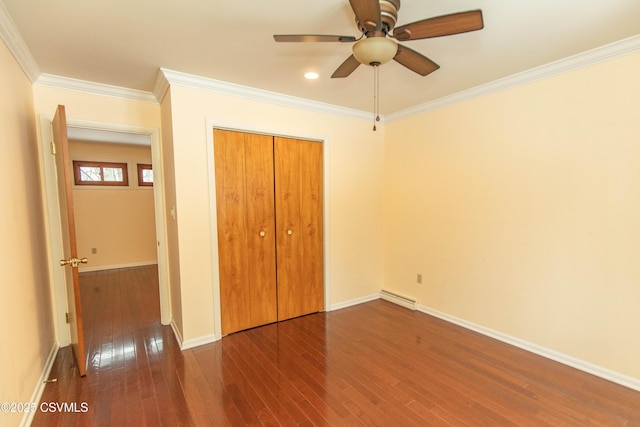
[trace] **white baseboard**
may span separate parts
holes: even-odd
[[[536,344],[531,343],[459,318],[443,313],[431,308],[422,305],[418,305],[417,310],[465,328],[514,346],[555,361],[635,390],[640,391],[640,379],[634,378],[576,358]]]
[[[378,293],[373,294],[358,298],[338,303],[331,305],[330,310],[331,311],[337,310],[364,303],[375,300],[380,298],[380,294]]]
[[[185,350],[203,345],[212,343],[219,340],[214,333],[208,335],[188,340],[182,342],[181,346],[181,350]]]
[[[59,349],[58,343],[54,342],[48,356],[33,393],[29,402],[34,403],[39,403],[45,388],[47,380],[51,371],[53,365]],[[31,425],[35,412],[29,412],[24,414],[19,427],[26,427]]]
[[[121,264],[108,265],[96,266],[79,266],[78,269],[80,273],[85,272],[108,270],[126,268],[140,267],[145,266],[156,265],[157,261],[147,261],[131,263]]]
[[[170,325],[174,334],[175,337],[181,349],[182,349],[183,338],[174,321],[174,319],[172,319],[170,323]]]
[[[180,348],[182,351],[203,345],[212,343],[219,340],[221,338],[216,337],[215,334],[211,334],[196,338],[185,341],[173,320],[172,320],[170,324]]]

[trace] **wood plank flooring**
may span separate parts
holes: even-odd
[[[315,314],[230,335],[218,342],[181,352],[170,328],[159,324],[157,273],[153,266],[85,274],[81,275],[88,354],[87,377],[77,377],[69,347],[60,350],[50,377],[58,380],[47,385],[41,402],[72,402],[89,404],[87,413],[37,413],[32,426],[353,426],[640,426],[640,393],[420,313],[380,300],[332,312]]]

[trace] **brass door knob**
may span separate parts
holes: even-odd
[[[69,265],[72,267],[78,267],[79,264],[87,264],[89,260],[85,257],[86,258],[79,258],[81,259],[75,258],[71,258],[67,260],[64,259],[60,260],[60,265],[63,266]]]

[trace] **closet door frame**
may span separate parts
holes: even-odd
[[[214,151],[214,129],[219,129],[245,133],[253,133],[279,137],[305,140],[322,144],[323,179],[323,275],[324,311],[331,311],[331,285],[329,273],[330,269],[330,246],[329,242],[330,230],[330,193],[329,189],[330,175],[330,143],[328,138],[320,135],[300,135],[295,132],[279,128],[258,127],[248,124],[229,123],[212,119],[206,119],[208,176],[209,180],[210,224],[211,235],[214,318],[214,341],[222,337],[221,323],[220,280],[218,254],[218,245],[215,174]]]

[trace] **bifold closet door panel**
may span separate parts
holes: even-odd
[[[276,268],[274,178],[273,161],[273,136],[246,134],[245,139],[245,167],[247,206],[247,212],[249,271],[249,296],[251,311],[252,326],[258,326],[277,321],[277,291]]]
[[[322,143],[275,137],[274,142],[276,203],[276,239],[278,294],[278,320],[284,320],[319,311],[324,308],[323,295],[322,200]]]
[[[215,129],[214,134],[214,153],[216,188],[216,201],[222,330],[226,334],[277,321],[276,296],[274,225],[273,160],[272,137],[246,134]]]
[[[302,271],[303,299],[304,303],[302,308],[303,314],[321,311],[324,307],[323,219],[323,146],[321,142],[300,141],[301,174],[300,219],[303,228],[302,255]]]
[[[244,167],[244,135],[226,131],[214,130],[214,156],[216,187],[216,202],[218,241],[218,250],[220,281],[221,319],[222,333],[225,334],[251,327],[250,309],[246,286],[248,282],[248,256],[245,245],[247,239],[246,222],[246,203]]]

